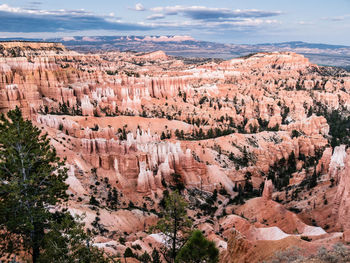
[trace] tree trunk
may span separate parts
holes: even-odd
[[[40,253],[39,246],[36,244],[34,244],[32,249],[33,249],[32,259],[33,263],[36,263],[39,257]]]
[[[32,237],[32,243],[33,241],[32,250],[32,257],[33,263],[35,263],[38,261],[40,254],[40,240],[42,236],[41,234],[41,230],[37,223],[34,223],[34,229],[31,235]]]
[[[174,228],[173,237],[172,254],[173,262],[175,262],[176,256],[176,247],[177,231],[177,223],[178,225],[177,218],[177,212],[175,207],[174,220]]]

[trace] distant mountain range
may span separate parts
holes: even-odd
[[[99,50],[109,51],[114,50],[125,51],[148,52],[159,50],[163,50],[169,55],[187,57],[199,57],[228,59],[247,55],[251,53],[260,52],[290,51],[302,54],[309,59],[313,63],[321,65],[337,66],[350,69],[350,46],[324,44],[320,43],[309,43],[298,41],[278,43],[267,43],[251,45],[247,44],[227,44],[196,40],[188,36],[99,36],[97,37],[71,37],[47,39],[20,39],[20,40],[61,42],[67,47],[74,50],[82,52],[91,52]],[[5,40],[17,40],[19,39],[2,39]]]
[[[258,46],[273,46],[273,45],[286,48],[302,48],[321,49],[333,49],[350,48],[350,46],[338,45],[334,45],[318,43],[310,43],[299,41],[292,41],[292,42],[272,43],[268,43],[258,44]]]

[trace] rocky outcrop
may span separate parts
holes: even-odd
[[[242,67],[257,68],[262,67],[267,70],[276,68],[282,70],[297,70],[304,69],[310,65],[308,59],[301,55],[289,52],[282,53],[258,53],[248,57],[235,59],[223,63],[219,66],[228,69],[238,67]]]
[[[306,135],[309,136],[320,134],[324,135],[328,135],[329,131],[329,126],[326,119],[322,116],[318,117],[316,116],[312,116],[306,120],[304,119],[303,121],[299,121],[292,123],[287,126],[287,130],[291,131],[295,130],[301,132]]]
[[[247,262],[248,258],[245,257],[247,257],[249,253],[248,253],[253,246],[253,244],[246,239],[242,234],[235,230],[233,230],[229,238],[228,244],[228,248],[226,254],[222,257],[221,262],[231,262],[229,263]]]
[[[332,149],[333,148],[329,147],[325,149],[320,160],[319,161],[316,168],[317,172],[321,173],[322,174],[328,174],[329,170],[329,168],[332,156]]]
[[[262,197],[267,200],[272,200],[273,186],[273,184],[271,180],[265,180],[264,188],[263,192]]]
[[[11,43],[0,44],[0,111],[4,112],[17,106],[21,108],[25,116],[48,134],[60,157],[67,157],[69,193],[71,198],[69,206],[72,213],[87,214],[86,222],[89,228],[98,215],[89,201],[92,194],[101,205],[98,214],[101,224],[111,232],[99,234],[95,244],[114,253],[123,253],[128,245],[140,244],[145,251],[152,252],[154,246],[159,248],[161,234],[146,235],[147,226],[155,223],[160,201],[167,186],[185,186],[184,197],[193,200],[186,195],[200,190],[203,201],[207,203],[216,188],[218,194],[214,202],[218,209],[213,215],[207,213],[205,205],[190,204],[189,212],[197,225],[223,251],[227,250],[222,262],[253,262],[267,259],[278,249],[283,249],[295,244],[304,246],[298,235],[305,235],[317,239],[334,240],[322,228],[311,226],[312,219],[325,228],[329,222],[329,229],[348,229],[348,187],[349,153],[343,145],[333,149],[329,147],[332,131],[324,116],[336,109],[341,111],[350,109],[350,77],[344,72],[335,76],[325,68],[311,64],[303,56],[288,52],[276,53],[261,53],[220,63],[193,63],[172,58],[161,51],[145,54],[126,52],[104,52],[92,54],[80,54],[67,50],[61,44],[43,43]],[[243,206],[235,199],[239,192],[248,199],[249,186],[247,182],[252,184],[256,194],[264,182],[262,197],[246,200]],[[305,187],[316,166],[317,185]],[[119,244],[124,231],[130,234],[125,244]],[[275,181],[282,170],[284,188]],[[300,214],[293,213],[285,207],[300,209]],[[276,193],[273,184],[267,177],[274,178]],[[281,203],[274,202],[272,197],[280,199]],[[328,219],[328,210],[332,210],[332,216]],[[142,211],[132,207],[144,207]],[[232,229],[240,232],[231,233]]]
[[[337,182],[339,182],[344,173],[346,162],[347,154],[345,145],[341,145],[336,147],[335,148],[329,164],[329,177],[334,179]]]
[[[338,181],[337,190],[333,200],[333,209],[332,214],[336,217],[337,227],[342,230],[346,230],[350,229],[350,224],[349,220],[350,212],[349,202],[350,190],[350,176],[349,172],[350,164],[350,152],[348,149],[345,153],[345,145],[335,148],[334,152],[330,166],[330,176]]]
[[[266,241],[268,240],[261,241],[251,242],[246,239],[242,235],[235,231],[233,231],[229,238],[227,251],[223,255],[223,256],[220,260],[221,263],[240,263],[242,262],[247,263],[253,262],[251,263],[263,262],[273,258],[278,251],[283,251],[291,248],[295,249],[299,247],[303,251],[307,250],[312,250],[313,246],[304,241],[297,237],[288,237],[278,241],[272,240]]]
[[[139,164],[139,168],[140,172],[138,176],[137,183],[137,191],[140,192],[147,192],[150,190],[156,190],[157,186],[161,188],[161,184],[160,184],[156,186],[155,179],[151,170],[146,170],[146,163],[144,162],[140,162]],[[159,184],[159,179],[158,182]]]
[[[167,60],[168,58],[168,56],[164,53],[166,52],[159,50],[161,51],[157,51],[145,54],[137,57],[137,59],[142,60],[142,59],[145,60]]]
[[[280,204],[271,200],[267,200],[265,197],[255,198],[248,201],[243,205],[237,209],[237,213],[241,215],[253,222],[256,222],[257,227],[261,224],[271,227],[276,227],[282,231],[277,230],[276,235],[280,237],[280,239],[285,237],[284,234],[299,234],[309,236],[314,236],[326,234],[326,233],[322,228],[310,226],[306,224],[295,214],[291,212],[286,209]]]

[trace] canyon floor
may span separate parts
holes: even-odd
[[[183,196],[189,204],[188,214],[193,220],[195,228],[202,230],[207,238],[214,241],[219,249],[221,262],[260,262],[271,259],[277,252],[299,247],[300,254],[306,256],[316,253],[322,246],[330,250],[334,244],[350,242],[350,153],[349,146],[350,112],[350,73],[334,67],[324,67],[312,64],[304,56],[288,52],[258,53],[226,61],[184,60],[169,56],[162,51],[147,53],[123,52],[97,52],[81,54],[67,49],[60,43],[0,42],[0,111],[5,112],[18,106],[26,117],[48,134],[60,157],[66,158],[70,199],[67,207],[73,215],[83,215],[85,224],[95,235],[95,245],[114,255],[122,255],[128,246],[139,255],[159,247],[163,242],[161,234],[149,231],[157,221],[162,208],[161,203],[165,192],[181,187]]]

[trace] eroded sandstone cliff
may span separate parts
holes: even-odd
[[[73,214],[86,214],[86,225],[95,231],[97,245],[113,253],[123,253],[125,248],[137,244],[150,253],[153,246],[159,246],[162,240],[158,234],[146,235],[146,230],[156,222],[164,190],[182,186],[184,195],[192,207],[188,212],[195,221],[195,226],[204,231],[209,238],[215,241],[222,253],[222,262],[251,262],[253,255],[256,260],[269,259],[277,249],[284,249],[293,245],[302,247],[307,242],[311,252],[325,244],[339,242],[342,232],[349,229],[349,171],[350,153],[343,144],[345,136],[338,136],[335,127],[348,116],[350,104],[350,76],[344,72],[335,74],[329,69],[314,65],[301,55],[290,53],[261,53],[220,63],[187,64],[160,51],[146,54],[114,52],[90,54],[81,54],[67,50],[61,44],[9,42],[0,44],[0,110],[4,112],[17,106],[21,108],[25,116],[49,134],[60,156],[67,158],[69,191],[72,196],[68,207]],[[269,244],[274,248],[264,253],[260,248]],[[305,236],[318,242],[301,241],[300,236]],[[214,192],[218,192],[217,198],[208,204]],[[340,115],[331,115],[336,110]]]

